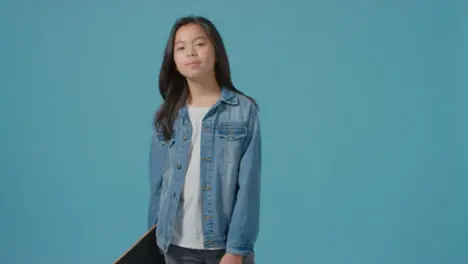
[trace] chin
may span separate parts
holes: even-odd
[[[202,72],[194,71],[190,72],[186,72],[182,74],[185,78],[193,80],[203,79],[207,74]]]

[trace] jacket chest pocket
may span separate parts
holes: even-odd
[[[164,146],[169,147],[170,147],[174,144],[174,140],[173,137],[168,140],[166,140],[162,132],[157,132],[156,135],[156,141]]]
[[[244,138],[245,138],[247,134],[247,130],[246,126],[244,122],[222,122],[217,126],[216,131],[216,135],[220,137],[222,139],[230,141],[240,141]]]
[[[233,165],[238,164],[241,157],[243,143],[244,139],[247,135],[247,128],[244,122],[221,122],[216,128],[216,135],[218,139],[219,144],[215,145],[223,160],[229,164]]]

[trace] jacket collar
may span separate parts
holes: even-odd
[[[239,104],[239,100],[237,94],[234,92],[224,87],[223,87],[221,91],[221,94],[219,99],[213,107],[213,108],[218,106],[220,103],[224,103],[232,105],[236,105]],[[188,117],[188,113],[187,106],[185,105],[179,109],[179,114],[180,114],[185,117]]]
[[[233,105],[237,105],[239,102],[238,98],[235,92],[234,92],[223,87],[221,92],[220,101],[225,103]]]

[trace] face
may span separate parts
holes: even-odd
[[[178,71],[187,78],[197,80],[195,79],[200,79],[212,74],[214,72],[215,56],[215,50],[207,35],[201,27],[195,24],[190,24],[180,27],[176,33],[174,45],[174,60]]]

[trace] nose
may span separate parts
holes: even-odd
[[[192,48],[187,50],[188,52],[187,51],[187,56],[191,57],[196,56],[196,54],[195,49]]]

